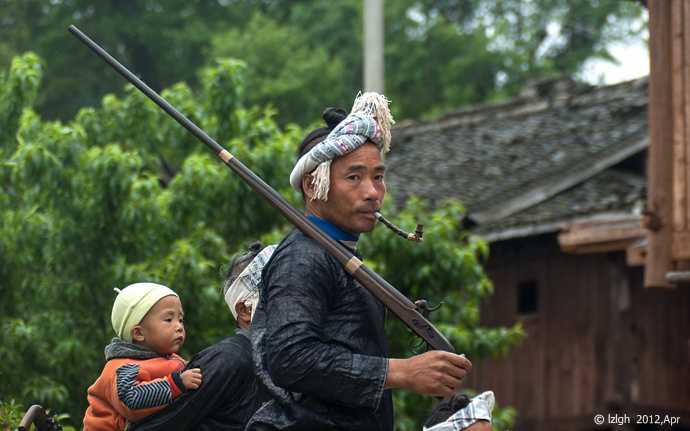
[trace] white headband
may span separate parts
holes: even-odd
[[[259,298],[259,289],[261,281],[261,272],[275,250],[276,245],[269,245],[259,252],[232,283],[226,290],[224,297],[227,304],[235,319],[237,319],[236,304],[243,301],[247,306],[251,306],[251,317],[253,317]]]

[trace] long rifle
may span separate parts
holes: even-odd
[[[244,180],[249,186],[283,214],[288,220],[305,234],[321,244],[331,255],[337,259],[354,278],[374,295],[415,333],[426,341],[433,349],[454,352],[454,348],[438,329],[419,312],[416,305],[374,271],[364,265],[362,261],[346,248],[325,234],[315,226],[300,212],[293,207],[276,191],[176,109],[75,26],[71,24],[69,31],[120,74],[213,151],[224,163]]]

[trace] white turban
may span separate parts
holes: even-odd
[[[247,306],[251,306],[251,317],[252,319],[259,299],[259,289],[261,281],[261,272],[275,250],[276,245],[269,245],[260,251],[229,286],[226,286],[224,298],[234,318],[237,319],[236,304],[242,302]]]
[[[368,92],[363,94],[359,94],[355,100],[350,114],[330,132],[328,136],[300,158],[294,167],[290,175],[290,183],[295,190],[300,191],[303,176],[313,172],[312,183],[315,187],[314,199],[327,200],[330,180],[330,163],[336,158],[342,156],[355,150],[368,141],[377,145],[382,155],[389,151],[391,136],[390,129],[394,121],[388,107],[389,102],[383,95],[373,92]]]

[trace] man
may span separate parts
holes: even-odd
[[[249,329],[257,301],[261,270],[276,246],[270,246],[263,249],[258,245],[253,245],[248,252],[232,259],[224,285],[224,296],[236,322],[237,329],[235,335],[226,338],[195,355],[184,369],[201,368],[205,380],[197,390],[187,392],[174,401],[168,408],[136,424],[133,429],[140,431],[163,430],[212,430],[239,431],[244,429],[245,425],[262,401],[257,391],[257,383],[253,365]]]
[[[389,359],[384,331],[385,308],[374,296],[358,284],[332,256],[317,243],[298,231],[293,231],[279,245],[263,271],[262,291],[252,328],[252,341],[257,374],[272,398],[256,412],[247,426],[249,430],[277,429],[294,430],[315,429],[390,430],[394,428],[391,389],[402,388],[421,394],[444,397],[453,395],[472,365],[464,356],[446,352],[433,351],[405,359]],[[308,218],[331,237],[354,251],[359,234],[371,231],[376,223],[375,213],[381,206],[385,193],[383,154],[389,149],[391,119],[386,98],[374,93],[365,93],[357,98],[350,115],[334,128],[325,140],[316,144],[298,160],[290,179],[292,187],[303,192]]]

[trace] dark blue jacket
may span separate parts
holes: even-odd
[[[246,429],[319,430],[333,429],[346,430],[393,430],[393,410],[391,392],[383,389],[388,365],[387,343],[384,331],[385,308],[375,297],[357,283],[325,249],[299,231],[293,231],[279,245],[263,271],[261,297],[252,324],[252,337],[255,365],[259,379],[265,386],[271,398],[254,415]]]

